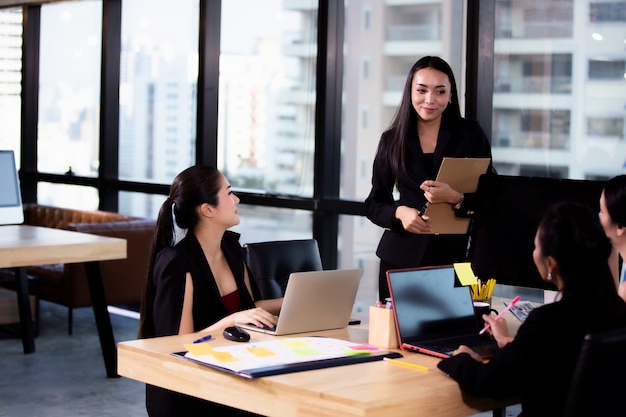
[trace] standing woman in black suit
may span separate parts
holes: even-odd
[[[389,295],[385,272],[391,269],[449,264],[465,260],[468,240],[468,235],[431,235],[427,215],[422,215],[426,203],[448,203],[457,216],[466,218],[473,210],[473,196],[462,194],[445,183],[434,181],[444,157],[491,157],[491,146],[483,130],[477,122],[461,117],[456,83],[453,72],[447,62],[438,57],[426,56],[415,62],[408,75],[400,104],[388,130],[382,134],[373,166],[372,187],[369,195],[365,201],[367,216],[373,223],[385,229],[375,254],[380,258],[379,297],[383,302]],[[399,194],[398,201],[394,199],[394,186]],[[491,163],[487,171],[496,174]]]

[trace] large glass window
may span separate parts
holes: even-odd
[[[16,151],[16,161],[19,165],[20,141],[20,108],[21,78],[22,18],[21,8],[0,9],[0,149],[10,149]]]
[[[119,195],[120,204],[124,209],[119,211],[123,214],[130,216],[141,217],[145,218],[156,219],[162,204],[166,200],[167,196],[159,194],[151,194],[131,192],[120,192]]]
[[[310,197],[313,193],[313,167],[315,108],[315,70],[317,42],[317,1],[241,0],[222,2],[220,70],[219,81],[218,142],[219,146],[218,167],[226,176],[234,187],[277,193]]]
[[[238,212],[241,220],[240,224],[231,229],[241,234],[240,243],[247,243],[278,240],[288,240],[307,239],[311,238],[311,227],[312,219],[311,212],[302,210],[277,208],[273,207],[263,207],[241,204],[238,207]]]
[[[199,0],[124,0],[122,4],[122,36],[120,82],[119,173],[121,179],[169,184],[178,173],[195,162],[196,122],[196,99],[198,71]],[[120,211],[148,216],[158,210],[150,196],[135,193],[120,194]]]
[[[535,175],[560,177],[576,179],[607,178],[623,172],[626,166],[626,145],[623,139],[626,99],[624,44],[626,37],[626,21],[623,17],[625,8],[623,2],[516,0],[496,0],[493,123],[492,128],[494,161],[500,173],[514,175]]]
[[[102,4],[98,0],[43,5],[41,11],[38,149],[38,171],[53,173],[72,173],[83,176],[96,176],[98,168],[99,108],[100,91],[101,15]]]
[[[310,197],[313,193],[313,173],[315,106],[315,71],[317,40],[317,1],[308,0],[295,2],[278,0],[242,0],[222,2],[218,124],[218,167],[236,190],[241,190]],[[308,211],[244,205],[239,205],[241,224],[232,229],[242,234],[241,243],[293,239],[312,238],[312,214]]]
[[[70,208],[80,210],[98,210],[98,189],[91,187],[87,187],[75,185],[40,182],[37,187],[37,204]]]
[[[38,147],[37,163],[39,172],[95,177],[98,173],[99,159],[99,144],[101,25],[102,1],[82,1],[42,5],[41,12]],[[98,204],[97,194],[89,192],[60,191],[66,188],[39,186],[38,201],[64,206],[71,203],[77,207],[97,208]],[[72,198],[68,198],[68,193],[73,193]]]

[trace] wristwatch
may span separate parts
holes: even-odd
[[[455,210],[459,210],[461,208],[464,201],[464,194],[462,193],[460,193],[460,198],[456,205],[454,207]]]

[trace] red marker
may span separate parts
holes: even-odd
[[[500,312],[495,318],[494,320],[496,320],[500,319],[503,315],[505,313],[511,309],[520,299],[520,296],[516,296],[507,307]],[[483,329],[478,334],[482,334],[490,328],[490,324],[486,324]]]

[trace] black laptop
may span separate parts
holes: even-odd
[[[398,338],[401,349],[418,352],[444,358],[451,356],[453,351],[463,344],[469,346],[484,358],[492,357],[498,348],[494,339],[488,334],[478,335],[481,328],[475,319],[470,291],[468,287],[455,287],[455,272],[453,266],[441,266],[391,270],[387,272],[387,278],[393,303]]]

